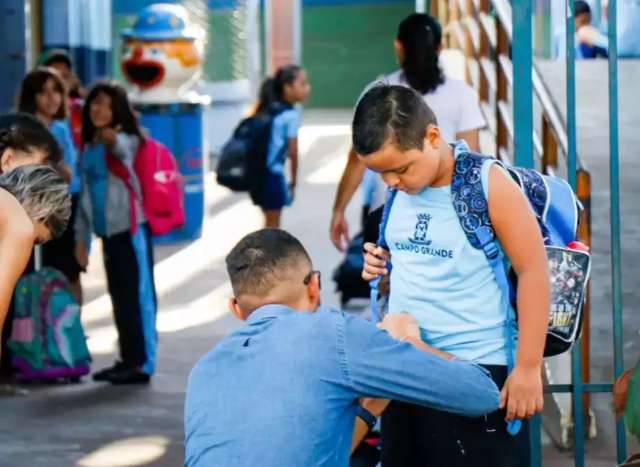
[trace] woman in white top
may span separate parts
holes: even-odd
[[[380,83],[407,86],[422,94],[425,101],[434,112],[438,120],[439,127],[445,139],[451,142],[463,138],[472,150],[479,151],[479,130],[485,126],[485,121],[480,110],[475,90],[463,81],[451,78],[445,76],[439,64],[439,54],[441,50],[442,29],[439,23],[428,14],[411,14],[400,23],[394,45],[397,58],[401,69],[368,85],[363,93],[373,86]],[[332,241],[338,249],[344,250],[349,239],[348,226],[344,215],[346,207],[361,181],[365,170],[364,164],[360,162],[353,150],[350,150],[347,164],[342,175],[335,198],[330,231]],[[371,210],[383,204],[385,188],[381,178],[376,176],[368,178],[375,181],[375,185],[368,188],[372,191],[369,197]]]

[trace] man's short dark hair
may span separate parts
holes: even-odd
[[[263,229],[246,236],[235,246],[226,258],[226,266],[234,292],[237,297],[248,294],[259,296],[265,296],[286,273],[291,268],[295,268],[302,260],[311,263],[309,255],[301,243],[293,236],[287,232],[279,229]],[[301,283],[304,277],[300,277]]]
[[[394,85],[378,85],[366,92],[357,105],[352,124],[352,133],[353,147],[356,153],[362,156],[368,155],[377,151],[388,141],[394,144],[401,150],[418,149],[422,150],[424,142],[425,132],[429,125],[437,125],[437,120],[433,112],[427,105],[419,94],[407,87]]]

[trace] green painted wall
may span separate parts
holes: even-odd
[[[378,76],[395,70],[397,65],[392,43],[397,31],[397,26],[402,19],[413,11],[414,1],[404,4],[317,6],[308,6],[303,9],[303,65],[308,71],[313,89],[307,107],[352,107],[365,86]]]

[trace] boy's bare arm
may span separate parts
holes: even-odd
[[[546,254],[540,230],[531,207],[519,188],[504,171],[494,165],[490,171],[489,208],[490,217],[498,238],[518,277],[517,301],[519,326],[519,342],[515,367],[504,386],[501,396],[501,406],[507,406],[507,419],[528,417],[542,410],[543,403],[541,369],[549,315],[550,291]]]

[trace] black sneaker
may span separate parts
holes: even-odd
[[[125,367],[124,363],[118,360],[114,364],[113,366],[103,369],[97,372],[93,373],[92,378],[95,381],[109,381],[110,376],[114,373],[123,370]]]
[[[126,368],[120,370],[112,372],[106,380],[115,385],[142,384],[148,384],[150,381],[150,375],[142,372],[136,369]]]

